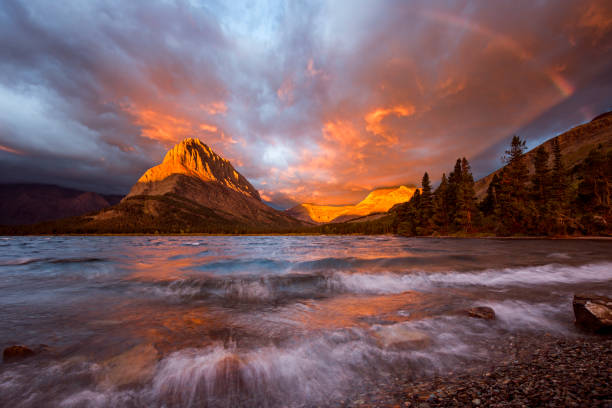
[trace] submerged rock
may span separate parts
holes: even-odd
[[[126,386],[144,382],[152,378],[158,358],[158,353],[154,346],[150,344],[142,344],[134,347],[123,353],[109,359],[102,364],[102,370],[98,379],[101,385],[105,388]]]
[[[215,369],[213,387],[213,393],[218,396],[227,395],[233,393],[239,393],[246,390],[246,380],[244,371],[245,367],[245,362],[239,357],[233,354],[225,357],[215,364]]]
[[[467,310],[467,313],[470,317],[483,319],[488,320],[494,320],[496,317],[495,312],[491,307],[481,306],[477,306],[479,307],[474,307]]]
[[[421,349],[426,347],[431,343],[431,339],[427,334],[417,330],[415,330],[403,323],[399,323],[393,325],[381,326],[374,331],[373,333],[381,347],[386,348],[398,348]]]
[[[575,295],[573,299],[573,308],[575,316],[575,324],[580,327],[586,330],[596,332],[612,332],[612,299],[603,296],[593,295]]]
[[[25,346],[21,345],[16,345],[5,348],[3,352],[3,362],[7,363],[19,361],[35,355],[36,353],[31,349]]]

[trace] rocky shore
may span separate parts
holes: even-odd
[[[398,377],[391,383],[380,385],[375,393],[364,393],[344,402],[343,406],[352,407],[568,407],[599,407],[612,408],[612,336],[585,335],[577,338],[556,338],[548,335],[537,338],[515,338],[507,344],[509,354],[507,359],[495,365],[461,373],[449,373],[437,377],[418,380]]]

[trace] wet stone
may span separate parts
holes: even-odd
[[[5,348],[3,352],[3,362],[8,363],[20,361],[33,356],[36,354],[33,350],[25,346],[21,345],[16,345]]]
[[[477,307],[469,308],[467,312],[470,317],[488,320],[494,320],[496,317],[494,310],[490,307],[483,306],[479,306]]]
[[[588,331],[604,333],[612,332],[612,299],[603,296],[591,295],[575,295],[573,299],[573,307],[575,318],[575,324],[581,328]]]
[[[415,330],[404,324],[401,323],[397,324],[378,327],[373,333],[379,345],[384,348],[401,349],[421,349],[427,347],[431,342],[431,340],[427,334],[417,330]]]

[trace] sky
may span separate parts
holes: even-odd
[[[0,182],[48,183],[106,193],[125,194],[146,169],[159,163],[169,148],[186,137],[197,137],[228,160],[274,205],[284,209],[302,201],[321,204],[356,203],[374,188],[402,185],[418,185],[425,170],[435,182],[452,169],[457,157],[467,157],[477,178],[501,166],[500,157],[513,134],[523,137],[531,147],[612,108],[612,4],[609,0],[419,1],[354,0],[306,1],[155,1],[91,1],[3,0],[0,4]]]

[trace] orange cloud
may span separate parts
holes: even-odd
[[[204,104],[200,105],[200,108],[212,115],[223,114],[227,112],[227,108],[226,104],[222,101],[218,101],[220,102],[213,102],[209,104],[205,105]]]
[[[351,122],[340,120],[327,122],[325,123],[322,130],[325,140],[333,144],[337,144],[359,148],[361,148],[367,144],[366,140],[363,139]]]
[[[0,145],[0,151],[5,151],[5,152],[19,155],[23,155],[24,153],[22,152],[11,148],[3,145]]]
[[[437,90],[442,98],[454,95],[462,91],[466,88],[466,81],[464,80],[457,81],[452,78],[448,78],[437,86]]]
[[[215,132],[218,130],[216,126],[203,123],[198,127],[201,129],[201,130],[211,132]]]
[[[393,115],[397,117],[407,117],[413,115],[416,110],[414,106],[410,105],[400,105],[390,108],[378,108],[365,115],[366,126],[366,130],[383,138],[384,142],[376,143],[380,145],[393,145],[398,142],[398,138],[390,131],[382,123],[385,118],[390,115]]]
[[[136,118],[135,123],[141,126],[141,135],[150,139],[168,142],[174,142],[186,137],[193,135],[193,127],[190,121],[183,118],[177,117],[148,109],[137,109],[129,107],[130,108],[124,108]]]
[[[606,7],[605,3],[601,2],[592,2],[580,17],[577,23],[578,27],[590,29],[594,31],[594,36],[592,42],[595,46],[612,27],[612,7]]]
[[[135,117],[134,122],[141,127],[141,135],[146,138],[168,143],[174,143],[187,137],[196,137],[203,132],[212,133],[217,133],[219,129],[214,125],[206,123],[199,123],[188,118],[167,113],[160,112],[154,109],[139,109],[135,107],[125,105],[121,107]]]

